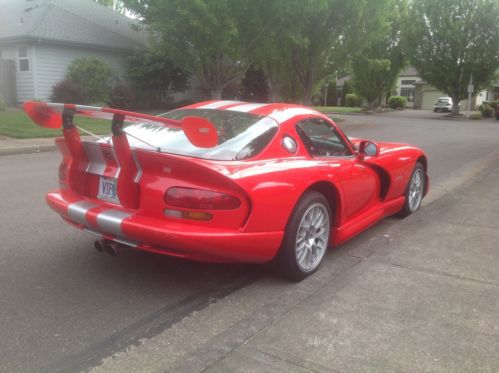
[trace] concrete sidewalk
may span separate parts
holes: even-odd
[[[330,252],[321,270],[301,283],[289,284],[270,276],[219,301],[183,320],[162,333],[104,361],[102,366],[95,368],[96,372],[321,372],[419,372],[434,371],[457,372],[493,372],[499,367],[499,161],[494,163],[465,183],[423,207],[421,211],[403,220],[388,219],[372,229],[372,238],[364,239],[362,235],[351,242]]]
[[[36,153],[55,150],[56,148],[54,141],[54,138],[45,138],[23,139],[18,139],[8,138],[0,136],[0,155]]]

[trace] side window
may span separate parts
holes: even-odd
[[[18,48],[18,59],[19,71],[21,72],[25,72],[30,71],[28,52],[28,48],[25,46],[23,46]]]
[[[296,128],[299,135],[307,149],[312,156],[328,157],[329,156],[348,156],[352,155],[349,149],[342,140],[336,129],[327,122],[319,118],[313,118],[301,121],[298,123]]]

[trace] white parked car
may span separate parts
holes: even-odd
[[[433,110],[434,112],[443,111],[447,111],[452,112],[453,102],[452,98],[443,96],[445,97],[439,97],[433,106]]]

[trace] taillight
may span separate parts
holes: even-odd
[[[205,190],[180,187],[173,187],[168,189],[164,196],[164,200],[167,205],[185,208],[201,210],[229,210],[238,208],[241,204],[241,202],[237,197],[223,193]]]

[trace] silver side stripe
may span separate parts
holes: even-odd
[[[86,172],[98,175],[103,175],[107,167],[107,163],[105,158],[100,147],[99,143],[87,142],[83,142],[84,149],[89,159],[89,163],[87,167]]]
[[[239,101],[234,101],[227,100],[223,101],[217,101],[212,103],[197,107],[196,109],[214,109],[229,105],[239,103]]]
[[[86,201],[81,201],[70,204],[68,207],[68,215],[71,220],[76,223],[87,226],[88,224],[87,220],[86,220],[85,216],[88,210],[97,206],[96,204]]]
[[[97,224],[104,232],[112,234],[116,236],[123,237],[124,235],[121,226],[123,220],[133,215],[119,210],[107,210],[102,212],[97,215]]]
[[[248,104],[238,105],[227,109],[227,110],[232,111],[245,112],[249,112],[263,107],[269,105],[267,104],[252,103]]]
[[[137,168],[137,172],[134,179],[134,182],[138,184],[140,182],[142,175],[143,171],[141,165],[138,160],[137,155],[135,151],[132,151],[132,156],[135,164]]]

